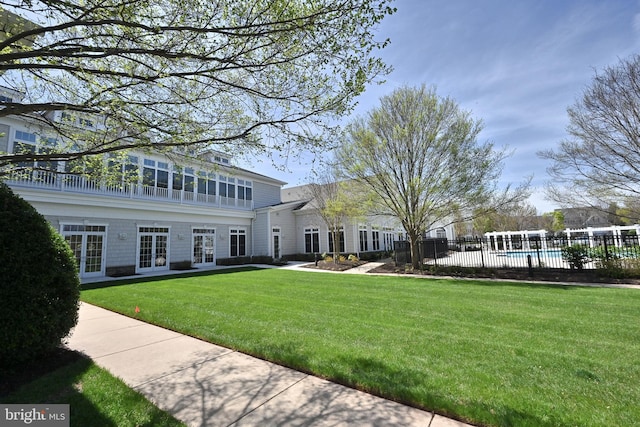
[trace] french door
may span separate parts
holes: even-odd
[[[193,257],[192,261],[195,266],[213,266],[216,262],[216,250],[215,229],[209,228],[198,228],[193,230]]]
[[[141,273],[154,271],[169,270],[169,227],[139,227],[138,234],[138,240],[136,272]]]
[[[106,226],[100,225],[64,224],[62,227],[62,234],[74,253],[78,267],[80,278],[105,276],[105,258]]]

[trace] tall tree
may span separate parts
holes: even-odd
[[[588,206],[605,210],[613,203],[632,207],[640,194],[640,55],[634,55],[595,74],[590,86],[585,89],[581,97],[568,109],[569,123],[567,128],[568,138],[562,141],[556,149],[542,151],[538,155],[553,162],[548,171],[552,181],[547,185],[547,196],[562,206]],[[640,220],[640,210],[626,212],[634,222]]]
[[[293,152],[304,149],[314,150],[322,145],[318,135],[333,131],[332,118],[349,111],[366,84],[389,71],[375,52],[388,42],[374,40],[373,28],[392,11],[391,0],[212,0],[92,0],[65,2],[49,0],[1,0],[0,5],[0,85],[16,92],[15,99],[0,99],[0,117],[25,116],[42,141],[52,142],[44,149],[0,154],[0,171],[10,169],[21,162],[69,160],[131,148],[184,146],[191,151],[206,148],[243,153]]]
[[[402,224],[410,241],[413,268],[420,268],[419,243],[425,231],[437,223],[452,222],[457,218],[468,221],[478,209],[482,212],[510,201],[519,201],[527,197],[526,185],[515,192],[509,187],[499,191],[497,184],[506,154],[504,150],[495,150],[492,143],[478,143],[477,138],[482,128],[482,122],[472,118],[470,113],[461,109],[452,99],[439,97],[434,90],[423,87],[403,87],[382,98],[380,105],[365,116],[355,120],[347,127],[347,142],[338,153],[338,158],[346,174],[358,180],[376,196],[378,213],[396,217]]]
[[[333,165],[324,165],[321,170],[316,172],[314,180],[308,187],[308,195],[319,216],[327,226],[333,242],[333,260],[338,261],[340,252],[340,232],[350,223],[357,220],[366,214],[368,203],[367,193],[358,188],[356,183],[352,181],[340,181],[338,173]]]
[[[473,222],[475,230],[481,234],[493,231],[507,231],[534,230],[540,227],[535,206],[528,202],[523,202],[519,203],[510,203],[505,206],[501,206],[488,212],[483,213],[479,213]]]
[[[542,218],[543,228],[554,233],[562,231],[566,228],[564,222],[564,215],[561,210],[555,210],[552,212],[543,213]]]

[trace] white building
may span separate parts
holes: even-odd
[[[65,237],[76,255],[82,278],[127,275],[167,270],[249,262],[251,257],[292,258],[297,254],[316,254],[333,251],[333,243],[326,228],[306,197],[297,192],[299,188],[281,190],[285,182],[233,166],[231,159],[220,153],[209,151],[194,158],[176,153],[165,154],[139,151],[103,157],[110,166],[110,179],[93,179],[85,175],[62,173],[70,171],[70,162],[28,162],[21,165],[28,169],[11,171],[2,178],[16,193],[29,202]],[[56,137],[37,117],[28,118],[9,116],[0,119],[0,153],[42,152],[57,142]],[[400,230],[394,221],[345,224],[338,243],[340,252],[357,254],[391,250],[393,240],[398,238]],[[94,118],[56,112],[50,120],[70,122],[84,131],[101,128],[100,122]],[[6,90],[1,93],[4,103],[19,100],[20,94]]]

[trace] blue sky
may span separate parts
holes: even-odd
[[[590,83],[596,71],[634,53],[640,53],[640,0],[586,0],[557,1],[548,0],[396,0],[396,14],[386,18],[377,30],[378,39],[390,38],[391,43],[380,55],[394,70],[383,85],[372,85],[359,99],[353,115],[344,119],[345,124],[356,115],[362,115],[379,104],[380,97],[389,94],[398,86],[435,86],[439,95],[452,97],[460,106],[485,123],[479,141],[491,141],[498,147],[506,146],[515,152],[505,163],[502,178],[504,184],[521,182],[527,175],[533,175],[534,188],[540,188],[548,178],[546,172],[547,162],[536,155],[539,150],[555,147],[566,135],[567,117],[566,110]],[[291,186],[306,183],[310,164],[304,162],[299,165],[288,163],[288,171],[278,171],[265,164],[255,170],[287,182]],[[545,200],[541,191],[536,191],[530,200],[540,213],[552,211],[556,206]]]

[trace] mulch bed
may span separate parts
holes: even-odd
[[[326,261],[323,260],[316,263],[307,264],[303,266],[305,268],[318,269],[334,271],[345,271],[358,266],[366,264],[366,261],[348,261],[348,260],[340,262]]]

